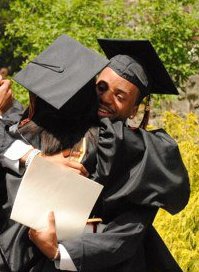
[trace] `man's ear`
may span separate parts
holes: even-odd
[[[139,108],[139,105],[135,105],[135,107],[134,105],[131,111],[131,115],[130,113],[129,119],[133,119],[137,113]]]

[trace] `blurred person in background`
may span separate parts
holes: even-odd
[[[7,67],[1,67],[0,70],[0,74],[4,80],[5,79],[6,79],[9,74],[9,68]]]
[[[3,119],[5,124],[10,125],[14,123],[19,121],[22,115],[23,110],[24,110],[22,105],[15,99],[13,97],[13,93],[11,89],[11,81],[7,79],[4,79],[1,74],[0,77],[0,118]]]

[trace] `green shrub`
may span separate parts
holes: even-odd
[[[18,100],[24,107],[28,106],[29,100],[29,95],[27,90],[23,87],[17,83],[15,82],[13,82],[12,87],[14,95],[14,98]]]
[[[6,24],[6,29],[5,33],[7,41],[15,44],[14,49],[14,54],[15,58],[24,59],[23,67],[31,60],[40,53],[59,36],[64,33],[79,41],[86,46],[99,51],[101,51],[96,39],[100,37],[119,38],[127,38],[132,32],[131,28],[128,25],[130,12],[123,0],[110,0],[107,6],[107,1],[101,0],[97,1],[87,0],[83,1],[79,0],[65,1],[67,0],[43,0],[39,1],[25,0],[12,0],[10,7],[13,19]],[[21,87],[14,85],[14,92],[17,99],[22,103],[27,105],[27,96]]]
[[[199,177],[199,139],[198,135],[199,127],[199,121],[197,116],[191,113],[184,118],[168,112],[164,115],[163,124],[167,132],[178,142],[182,157],[189,174],[191,190],[191,194],[189,202],[185,209],[176,215],[172,216],[163,210],[160,210],[155,220],[154,224],[156,228],[169,248],[184,272],[197,272],[199,265],[199,189],[198,185]]]
[[[186,0],[182,1],[170,0],[146,0],[134,1],[112,0],[100,0],[96,1],[88,0],[83,1],[79,0],[42,0],[38,1],[28,0],[9,0],[10,4],[9,14],[13,16],[6,16],[10,19],[3,23],[3,34],[0,38],[0,54],[12,49],[15,59],[26,62],[31,60],[43,50],[54,40],[60,35],[64,33],[78,40],[85,45],[95,50],[101,51],[97,43],[97,38],[146,39],[150,40],[154,46],[176,84],[180,86],[188,76],[195,73],[198,69],[198,58],[199,44],[197,39],[198,35],[199,0]],[[0,9],[0,17],[3,15],[4,9]]]

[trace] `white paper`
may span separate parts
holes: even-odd
[[[76,173],[70,169],[52,163],[43,158],[36,156],[26,171],[18,191],[11,214],[11,219],[34,229],[39,230],[47,227],[48,223],[48,215],[50,211],[54,211],[55,215],[57,236],[59,241],[62,240],[69,240],[74,237],[81,234],[83,231],[90,213],[103,187],[103,186],[91,180]]]

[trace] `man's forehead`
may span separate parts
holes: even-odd
[[[123,78],[117,74],[114,70],[109,67],[105,67],[107,68],[104,68],[100,74],[99,74],[96,82],[99,83],[101,81],[103,81],[114,86],[116,88],[120,89],[120,87],[125,87],[125,89],[126,91],[134,89],[138,89],[136,85]]]

